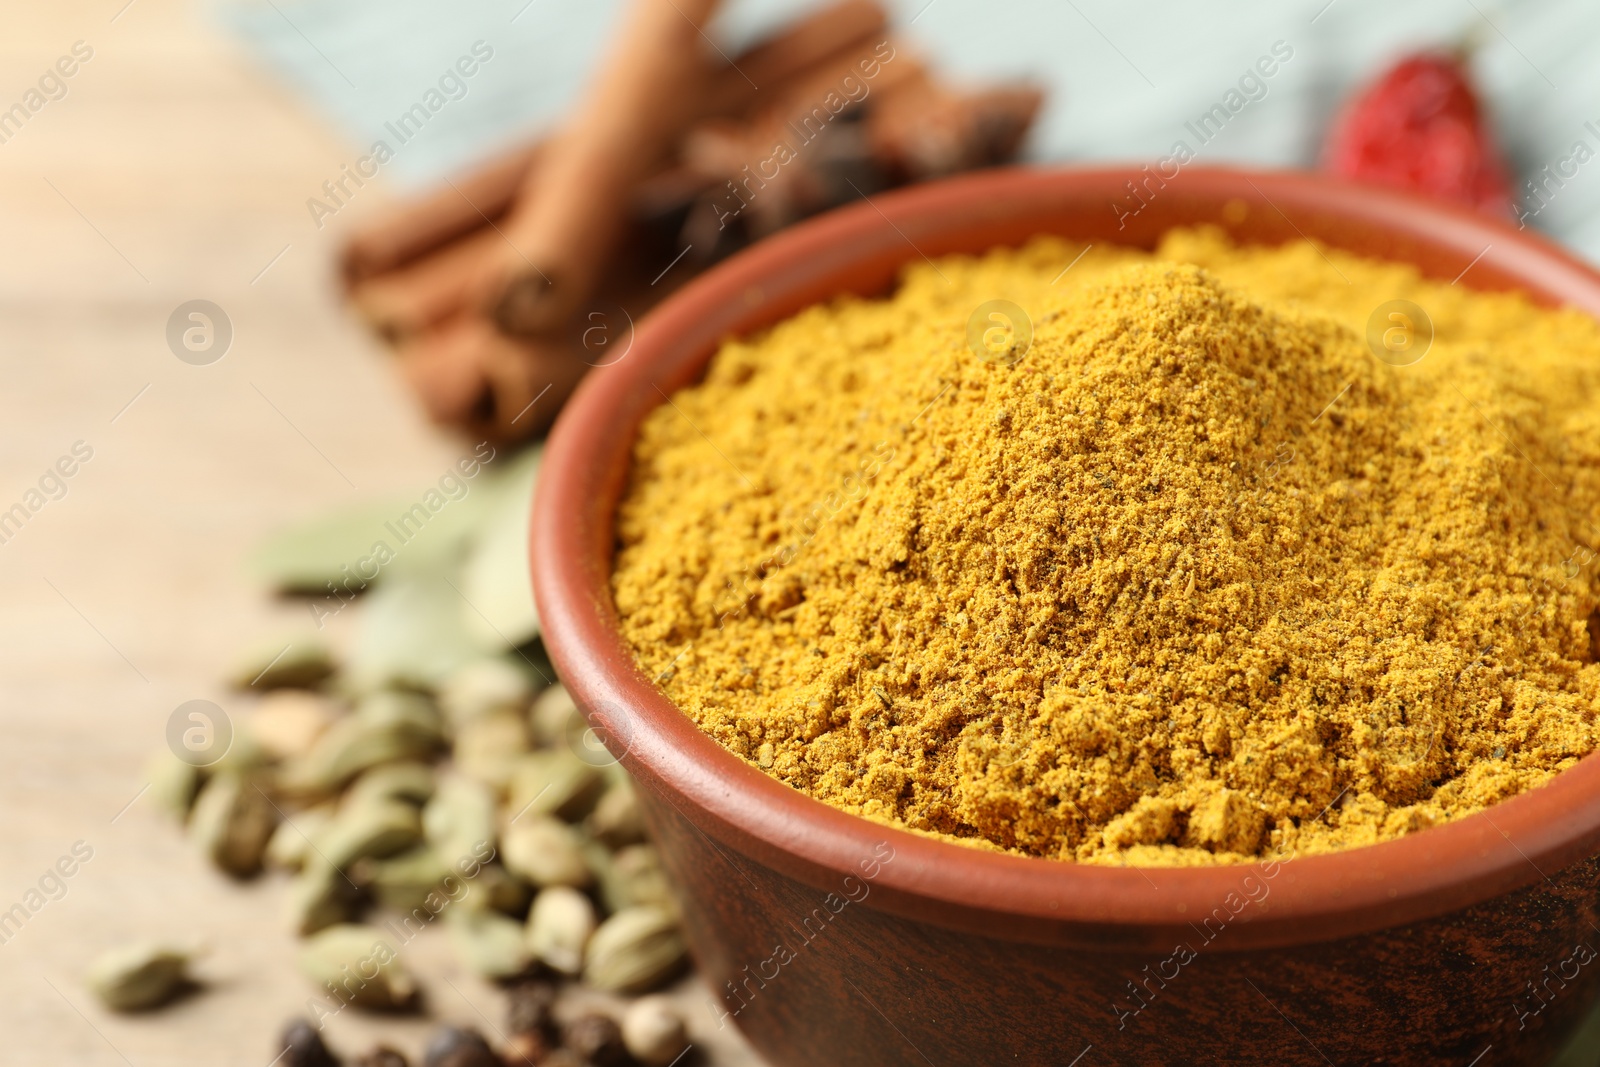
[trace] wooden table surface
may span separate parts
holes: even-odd
[[[240,887],[207,868],[142,793],[141,765],[162,745],[168,714],[186,699],[232,700],[218,676],[239,648],[306,620],[304,607],[272,601],[241,572],[240,557],[271,528],[339,503],[434,481],[460,448],[424,426],[376,347],[334,300],[329,267],[338,227],[316,230],[304,203],[352,152],[261,73],[189,0],[77,0],[9,5],[0,42],[0,110],[18,102],[75,45],[93,55],[0,146],[0,507],[43,502],[0,549],[0,912],[25,905],[21,929],[0,928],[0,1062],[23,1065],[267,1065],[279,1026],[314,992],[292,969],[293,942],[280,918],[284,882],[268,878]],[[205,990],[156,1015],[120,1018],[102,1010],[81,985],[85,965],[110,944],[145,936],[198,939],[210,948],[198,968]],[[499,1026],[502,995],[464,974],[432,930],[405,949],[425,985],[433,1018]],[[165,343],[166,320],[178,304],[202,297],[223,307],[235,331],[227,356],[206,367],[180,362]],[[335,1046],[354,1054],[380,1031],[414,1054],[432,1021],[371,1020],[348,1012],[328,1024]],[[74,445],[93,453],[51,497],[28,493]],[[46,873],[80,841],[93,855],[59,888]],[[710,1035],[714,1063],[749,1062],[731,1031]],[[370,185],[336,222],[379,205],[386,192]],[[691,984],[683,996],[702,1007],[690,1025],[707,1031],[706,995]]]
[[[240,887],[210,870],[144,794],[143,762],[162,746],[169,713],[187,699],[235,700],[218,679],[238,649],[307,619],[303,607],[272,601],[242,573],[240,558],[269,529],[337,504],[433,481],[461,449],[423,425],[376,346],[334,300],[329,262],[340,225],[381,204],[386,192],[374,183],[324,231],[315,228],[304,204],[353,154],[218,32],[198,0],[66,0],[8,5],[0,40],[0,114],[77,46],[92,57],[0,146],[0,513],[37,503],[18,532],[0,534],[0,917],[21,904],[28,917],[18,930],[0,924],[0,1062],[28,1067],[268,1066],[277,1029],[315,992],[293,970],[294,943],[280,919],[284,882],[269,877]],[[149,936],[204,942],[202,992],[152,1016],[120,1017],[100,1009],[81,984],[85,966],[108,945]],[[404,949],[427,990],[430,1018],[398,1021],[344,1013],[327,1027],[336,1049],[355,1053],[380,1034],[413,1055],[438,1018],[489,1028],[500,1024],[502,995],[462,971],[437,929]],[[167,319],[179,304],[203,297],[224,308],[235,334],[226,357],[206,367],[178,361],[165,343]],[[691,980],[678,990],[712,1065],[755,1062],[732,1030],[715,1032],[704,1006],[710,995]],[[45,473],[76,447],[93,453],[60,488]],[[93,856],[59,884],[47,874],[75,845]]]

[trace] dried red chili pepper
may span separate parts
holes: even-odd
[[[1462,59],[1448,52],[1431,52],[1408,55],[1348,101],[1332,127],[1324,147],[1324,169],[1344,177],[1411,190],[1478,208],[1487,213],[1503,216],[1514,214],[1514,202],[1506,167],[1486,121]]]

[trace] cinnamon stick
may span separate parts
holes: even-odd
[[[502,442],[540,433],[593,360],[576,336],[605,293],[633,319],[695,271],[694,256],[661,285],[659,275],[682,243],[663,252],[655,243],[678,231],[709,257],[810,213],[901,182],[1000,161],[1014,152],[1039,106],[1039,94],[1025,87],[961,93],[938,84],[903,44],[888,37],[884,12],[873,0],[841,0],[721,66],[697,29],[717,0],[634,0],[633,14],[586,104],[569,125],[538,147],[510,154],[392,219],[388,235],[352,240],[346,259],[352,301],[378,330],[397,343],[403,372],[434,421]],[[773,172],[773,146],[788,141],[792,151]]]
[[[565,330],[532,339],[510,339],[479,313],[466,308],[401,341],[396,348],[401,369],[433,421],[491,440],[511,442],[541,433],[589,368],[623,359],[632,341],[630,325],[689,276],[659,278],[670,253],[647,254],[640,233],[630,228],[603,274],[602,284]]]
[[[529,181],[546,141],[516,146],[421,197],[409,200],[367,221],[347,238],[340,258],[341,274],[348,288],[414,261],[485,225],[485,219],[499,221],[518,197],[530,196]],[[696,82],[704,84],[697,107],[698,118],[748,115],[771,99],[772,93],[836,56],[884,33],[888,15],[875,0],[838,0],[796,21],[765,40],[735,56],[731,64],[704,73]],[[693,83],[675,90],[688,98],[698,94]]]
[[[485,225],[485,218],[498,219],[508,210],[545,147],[541,144],[521,144],[427,194],[377,215],[346,239],[339,264],[347,286],[396,268],[447,243],[457,237]]]
[[[512,336],[530,336],[556,329],[590,292],[621,228],[633,187],[660,162],[695,114],[676,91],[699,67],[706,46],[701,27],[713,12],[717,0],[633,0],[621,34],[590,93],[567,126],[553,139],[539,178],[539,195],[515,208],[504,226],[512,247],[501,259],[508,282],[487,294],[497,325]]]
[[[957,92],[926,79],[895,87],[870,114],[867,128],[876,154],[892,168],[897,181],[922,181],[1002,162],[1015,156],[1044,98],[1041,90],[1027,85],[995,87],[974,92]]]
[[[799,19],[769,39],[737,55],[712,86],[698,120],[722,117],[747,117],[770,105],[776,87],[780,89],[845,53],[858,50],[860,46],[882,38],[887,34],[888,14],[876,0],[840,0]]]
[[[701,122],[686,134],[682,154],[685,169],[702,178],[701,202],[685,221],[684,241],[710,258],[726,248],[729,226],[736,222],[739,236],[761,236],[815,212],[885,187],[890,178],[856,120],[904,85],[928,81],[927,69],[902,40],[869,37],[785,87],[751,123]]]
[[[483,317],[463,314],[403,346],[399,356],[403,372],[431,420],[497,443],[524,439],[545,430],[588,368],[558,339],[517,340],[505,336]]]
[[[482,275],[496,266],[496,254],[504,238],[490,226],[482,226],[423,257],[376,276],[357,282],[350,291],[350,302],[375,331],[392,342],[425,329],[460,311],[484,283]]]

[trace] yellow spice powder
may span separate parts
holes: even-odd
[[[1540,783],[1596,746],[1596,505],[1600,500],[1600,325],[1579,313],[1421,279],[1412,269],[1297,243],[1278,248],[1234,247],[1217,231],[1174,232],[1156,253],[1055,241],[912,266],[893,298],[817,305],[757,337],[725,343],[704,378],[644,421],[619,519],[613,591],[627,640],[667,694],[713,739],[795,788],[852,813],[968,843],[1063,860],[1158,865],[1232,862],[1283,851],[1322,852],[1394,838],[1482,808]],[[1401,297],[1430,315],[1436,336],[1422,361],[1400,368],[1376,357],[1365,336],[1372,310]],[[1032,344],[1013,366],[977,358],[966,337],[973,310],[1000,297],[1027,310]]]

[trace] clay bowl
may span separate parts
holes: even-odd
[[[1164,1064],[1542,1063],[1571,1032],[1600,983],[1600,931],[1592,921],[1600,894],[1600,761],[1592,757],[1543,786],[1482,813],[1399,840],[1343,853],[1240,867],[1141,869],[1078,865],[987,853],[890,829],[827,807],[769,778],[705,737],[642,674],[618,634],[608,582],[614,514],[639,419],[699,373],[721,338],[757,329],[839,293],[885,294],[908,261],[1020,242],[1037,233],[1148,246],[1173,225],[1216,223],[1247,243],[1278,243],[1305,235],[1357,253],[1414,263],[1429,275],[1481,289],[1515,288],[1600,315],[1600,276],[1545,242],[1510,226],[1415,198],[1305,175],[1192,168],[1160,190],[1137,215],[1122,215],[1134,169],[1004,170],[923,186],[836,211],[762,242],[691,283],[645,319],[626,358],[587,379],[553,430],[531,529],[533,579],[550,655],[591,723],[642,784],[648,817],[679,895],[692,949],[709,982],[700,1026],[738,1025],[767,1059],[779,1065]]]

